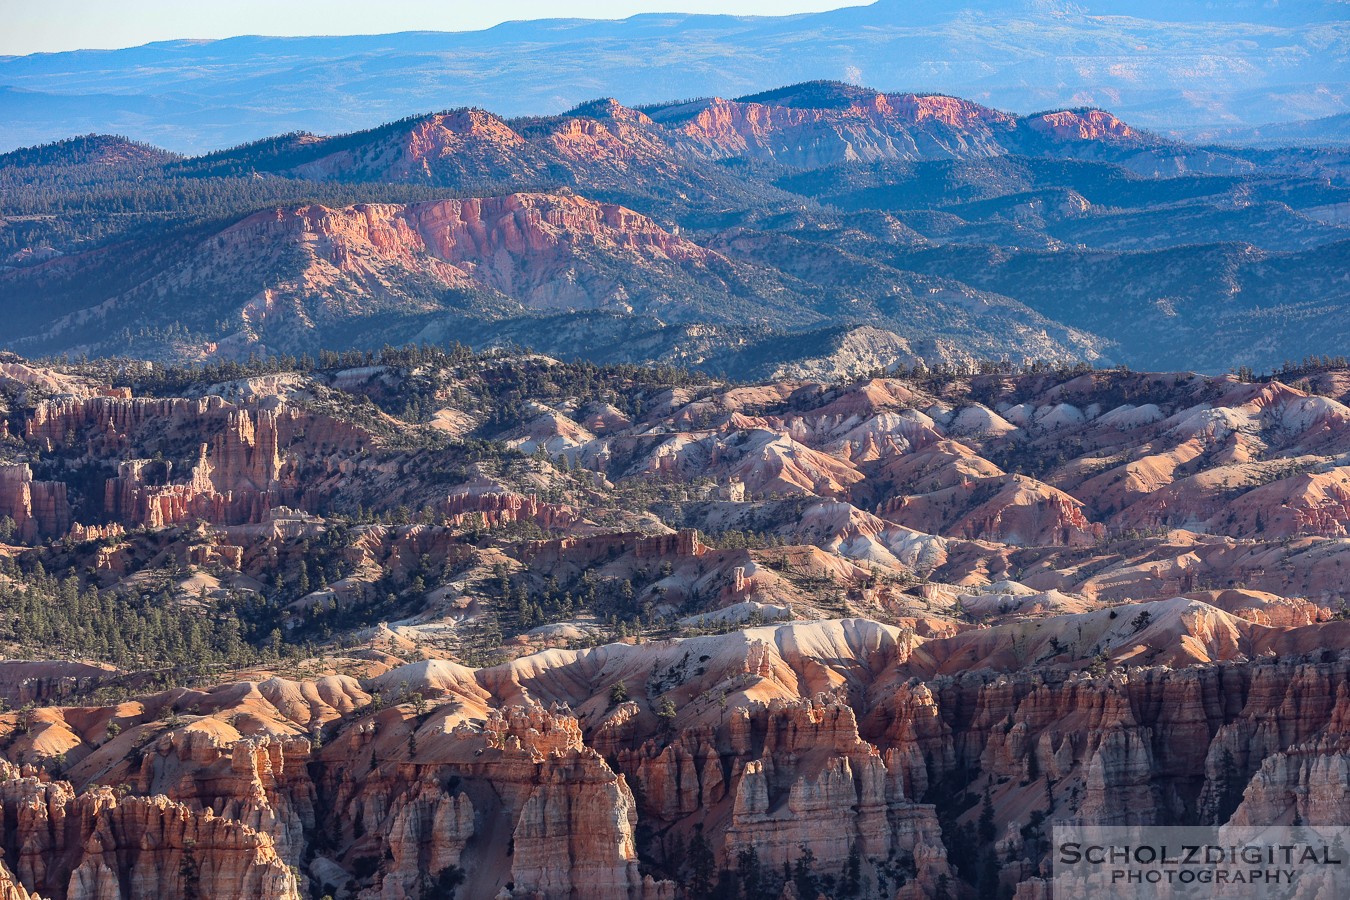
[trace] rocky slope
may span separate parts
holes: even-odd
[[[903,361],[933,365],[987,359],[1123,362],[1139,368],[1271,369],[1288,359],[1339,352],[1345,298],[1337,264],[1350,236],[1350,162],[1337,151],[1207,149],[1160,138],[1095,108],[1017,116],[954,97],[880,92],[837,82],[812,82],[731,99],[713,98],[634,109],[611,99],[586,103],[563,115],[508,120],[476,108],[423,115],[340,136],[289,134],[189,160],[115,138],[87,137],[0,155],[0,305],[9,317],[4,344],[21,352],[243,359],[251,353],[316,354],[320,349],[459,340],[477,347],[512,345],[602,362],[673,363],[751,379],[786,373],[856,375]]]
[[[838,270],[817,265],[810,271],[782,263],[780,247],[706,246],[623,206],[562,192],[400,204],[286,207],[259,212],[219,230],[189,233],[168,249],[149,243],[105,249],[0,273],[12,295],[51,298],[45,310],[31,309],[16,321],[15,346],[79,347],[83,353],[107,354],[128,343],[153,356],[243,357],[252,352],[311,353],[322,347],[457,339],[477,344],[514,342],[552,353],[610,361],[668,361],[750,373],[800,361],[791,348],[763,341],[766,335],[811,332],[826,341],[840,315],[931,336],[920,345],[930,361],[993,355],[1013,337],[1024,355],[1062,359],[1096,356],[1101,340],[1045,319],[1019,303],[966,288],[957,281],[911,276],[870,262],[867,282],[845,310],[840,310]],[[104,268],[115,269],[111,292],[88,293]],[[853,373],[863,364],[855,358],[842,366]],[[743,357],[739,351],[753,339],[758,347]]]
[[[846,163],[910,160],[963,159],[1008,155],[1107,158],[1150,175],[1179,170],[1243,170],[1247,165],[1212,152],[1188,148],[1133,129],[1109,113],[1093,109],[1066,110],[1021,117],[958,98],[938,95],[888,94],[846,85],[815,83],[773,90],[732,101],[719,98],[646,109],[653,119],[673,130],[679,143],[709,157],[771,161],[796,169],[816,169]]]
[[[934,898],[960,891],[1038,892],[1053,822],[1341,822],[1345,816],[1350,643],[1344,601],[1350,373],[1330,366],[1290,372],[1284,381],[1075,369],[921,373],[841,382],[798,380],[731,386],[674,372],[568,365],[544,358],[412,350],[326,356],[318,366],[159,370],[92,363],[57,369],[4,360],[6,468],[1,470],[0,661],[0,891],[6,897],[598,897],[658,900],[728,896]]]
[[[498,197],[407,205],[362,205],[337,209],[312,206],[260,212],[188,246],[178,262],[91,309],[83,309],[52,324],[44,340],[83,340],[100,347],[99,335],[134,311],[139,317],[154,309],[196,328],[225,318],[236,331],[221,338],[225,346],[296,348],[340,340],[339,335],[365,321],[397,316],[407,337],[422,327],[448,333],[456,316],[542,312],[602,312],[679,321],[697,317],[715,322],[717,306],[734,315],[737,303],[760,301],[758,315],[788,321],[813,318],[810,309],[793,310],[770,298],[753,282],[773,275],[751,271],[670,232],[631,210],[572,195],[514,194]],[[184,292],[212,294],[215,303],[184,317]],[[274,273],[260,292],[239,277],[241,262],[252,270]],[[24,282],[41,284],[49,273],[34,269]],[[87,273],[78,266],[68,277],[83,278]]]
[[[560,116],[506,120],[483,110],[465,109],[412,118],[371,130],[334,137],[305,135],[276,138],[188,161],[186,169],[264,171],[316,180],[419,181],[448,186],[562,181],[588,192],[614,193],[668,206],[673,199],[651,196],[663,189],[676,188],[706,197],[728,194],[728,180],[698,161],[710,159],[773,163],[797,170],[860,162],[973,159],[1010,154],[1108,160],[1148,176],[1193,171],[1227,174],[1251,170],[1251,163],[1234,154],[1192,147],[1137,130],[1100,109],[1070,109],[1022,117],[951,96],[886,93],[836,82],[811,82],[734,99],[720,97],[632,109],[611,98],[586,103]]]
[[[708,896],[699,886],[721,869],[723,883],[771,885],[782,869],[810,858],[804,877],[828,896],[930,897],[972,872],[984,851],[963,843],[981,793],[991,798],[1001,847],[998,878],[1009,888],[1037,875],[1049,822],[1152,823],[1200,820],[1342,822],[1349,690],[1346,659],[1298,656],[1283,638],[1272,648],[1283,661],[1227,663],[1196,668],[1133,667],[1095,678],[1061,666],[1019,661],[991,635],[960,670],[937,675],[931,663],[970,641],[929,639],[863,619],[753,629],[715,637],[526,656],[507,666],[474,670],[437,660],[396,666],[365,664],[368,678],[268,679],[158,695],[115,709],[43,708],[23,735],[8,715],[8,755],[23,759],[36,739],[61,748],[69,770],[60,782],[11,772],[4,803],[21,811],[3,841],[23,889],[60,897],[145,896],[226,890],[233,896],[296,897],[292,864],[317,888],[337,896],[426,897],[459,883],[469,896],[661,898]],[[1323,626],[1303,644],[1345,645],[1346,630]],[[134,795],[122,800],[96,782],[129,783]],[[1233,776],[1243,788],[1235,810],[1224,790]],[[1137,638],[1160,648],[1176,640],[1157,633]],[[111,720],[123,728],[116,738],[103,737]],[[1219,647],[1222,634],[1195,634]]]

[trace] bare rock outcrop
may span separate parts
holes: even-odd
[[[7,517],[14,522],[14,535],[22,540],[31,541],[41,538],[59,536],[65,533],[71,525],[71,513],[67,496],[67,486],[61,482],[35,481],[29,464],[0,465],[0,517]]]
[[[97,788],[77,796],[69,784],[13,776],[0,784],[0,802],[15,825],[0,836],[7,858],[17,860],[19,891],[72,900],[112,900],[129,897],[144,900],[169,896],[227,896],[265,900],[300,900],[299,888],[291,871],[278,855],[269,836],[209,810],[195,810],[164,797],[120,797],[109,788]]]

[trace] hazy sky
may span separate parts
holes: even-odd
[[[621,18],[644,12],[691,12],[778,15],[866,4],[870,0],[552,0],[328,0],[43,0],[0,0],[4,24],[0,31],[0,55],[87,48],[116,48],[175,38],[216,38],[244,34],[292,35],[384,33],[411,30],[476,30],[509,20],[562,17]]]

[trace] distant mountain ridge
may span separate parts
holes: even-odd
[[[1206,140],[1247,145],[1277,147],[1294,145],[1317,146],[1333,146],[1350,144],[1350,112],[1314,119],[1292,122],[1276,123],[1247,128],[1227,129],[1202,135]]]
[[[0,155],[0,304],[6,345],[24,353],[129,354],[155,359],[239,357],[425,341],[530,347],[548,354],[613,362],[662,362],[743,376],[866,371],[899,363],[969,363],[983,359],[1124,362],[1136,367],[1267,368],[1310,354],[1338,352],[1348,339],[1342,258],[1350,244],[1350,153],[1320,150],[1240,150],[1196,147],[1141,130],[1100,109],[1080,108],[1021,117],[950,96],[884,93],[838,82],[809,82],[744,96],[631,107],[613,99],[592,100],[563,115],[509,119],[473,107],[417,116],[342,136],[288,134],[189,159],[122,139],[94,135]]]
[[[298,132],[206,155],[194,165],[207,169],[287,173],[320,180],[339,175],[364,180],[467,179],[500,176],[504,170],[514,179],[557,177],[561,169],[587,168],[589,178],[628,177],[638,167],[677,167],[682,155],[710,159],[742,158],[804,170],[857,161],[991,157],[1009,154],[1066,156],[1117,153],[1115,161],[1154,173],[1158,170],[1251,167],[1237,158],[1185,145],[1129,126],[1108,111],[1087,107],[1017,116],[959,98],[937,94],[886,93],[838,82],[816,81],[733,99],[716,97],[630,109],[612,98],[592,101],[557,116],[506,119],[478,108],[462,108],[408,118],[369,130],[331,137]]]
[[[1163,132],[1192,132],[1312,119],[1350,111],[1350,6],[1340,0],[1264,3],[1013,0],[887,0],[871,5],[779,18],[648,14],[617,22],[558,20],[507,23],[481,32],[297,38],[241,37],[218,41],[173,41],[114,51],[87,51],[0,58],[0,150],[87,132],[122,133],[181,151],[204,152],[291,130],[336,133],[362,129],[426,109],[478,105],[508,116],[557,113],[595,96],[619,96],[636,105],[682,96],[738,96],[820,77],[864,82],[896,90],[940,92],[970,98],[995,108],[1022,111],[1090,105],[1108,107],[1132,122]]]

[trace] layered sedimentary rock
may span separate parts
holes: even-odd
[[[91,437],[110,449],[125,446],[134,434],[150,423],[180,422],[200,420],[224,410],[227,406],[221,397],[208,397],[198,400],[172,398],[64,397],[37,403],[26,425],[26,438],[43,444],[47,449],[67,444],[72,438],[83,437],[84,429],[92,429]]]
[[[11,771],[9,779],[0,783],[0,801],[13,825],[0,837],[8,859],[15,860],[18,885],[9,888],[13,896],[24,897],[24,892],[74,900],[103,900],[176,896],[231,896],[298,900],[300,892],[293,874],[277,854],[270,838],[235,820],[159,797],[127,797],[103,786],[77,795],[67,782],[43,782]]]
[[[4,864],[0,862],[0,900],[32,900],[32,895],[23,888],[16,877]]]
[[[951,97],[875,94],[859,90],[854,100],[841,108],[815,108],[794,102],[791,88],[759,98],[736,102],[718,98],[682,106],[666,107],[656,112],[657,120],[674,125],[681,139],[710,156],[773,160],[796,167],[815,168],[843,162],[920,158],[939,149],[964,155],[991,155],[998,152],[1000,135],[1012,127],[1015,117]]]
[[[40,401],[27,419],[25,439],[42,450],[83,451],[87,461],[117,460],[117,474],[104,482],[100,514],[119,525],[161,528],[199,519],[216,524],[259,523],[280,506],[317,505],[321,495],[298,477],[302,458],[312,465],[319,450],[353,453],[370,438],[350,424],[273,403],[242,408],[214,395],[199,399],[169,399],[90,396]],[[0,471],[0,510],[11,515],[24,539],[62,535],[71,527],[73,515],[65,484],[34,481],[28,467],[14,466]],[[136,455],[152,447],[162,448],[166,444],[191,447],[177,463],[161,454],[152,459]]]
[[[34,481],[31,466],[25,464],[0,466],[0,515],[13,521],[13,537],[29,541],[63,534],[71,525],[66,484],[59,482]]]
[[[573,195],[521,193],[489,198],[441,201],[407,205],[373,204],[337,209],[315,206],[255,214],[231,227],[221,239],[242,249],[269,244],[292,247],[310,258],[300,278],[311,294],[329,294],[331,301],[308,313],[288,297],[264,291],[243,312],[248,327],[300,327],[305,317],[333,318],[342,308],[332,284],[428,277],[447,287],[488,289],[519,298],[527,306],[544,309],[628,308],[624,300],[640,292],[615,262],[679,277],[714,278],[708,267],[727,268],[731,265],[708,250],[660,227],[652,220],[626,208]],[[575,276],[563,281],[554,276],[561,267],[571,269]]]
[[[429,876],[440,877],[442,873],[459,867],[466,845],[475,832],[475,808],[466,794],[451,794],[439,788],[434,781],[420,783],[417,788],[397,799],[387,834],[391,862],[380,888],[383,897],[400,897],[418,893]]]
[[[972,876],[969,848],[952,828],[980,814],[975,798],[988,792],[998,834],[1010,824],[1024,836],[1002,847],[1005,877],[1028,884],[1040,866],[1044,822],[1171,823],[1232,817],[1233,822],[1336,822],[1344,819],[1345,725],[1350,719],[1350,667],[1345,658],[1238,662],[1185,669],[1134,667],[1094,676],[1061,665],[934,677],[922,674],[952,638],[915,639],[882,624],[851,620],[787,625],[643,646],[611,645],[581,652],[551,651],[480,671],[440,661],[405,665],[359,684],[350,678],[227,684],[204,692],[161,695],[117,708],[127,728],[117,739],[99,738],[106,711],[52,707],[29,726],[64,736],[74,785],[8,769],[0,790],[7,825],[0,839],[21,889],[59,897],[182,895],[184,878],[237,897],[294,897],[293,864],[318,888],[384,898],[430,896],[434,885],[458,883],[472,896],[670,900],[696,840],[706,841],[714,869],[733,869],[751,849],[767,874],[792,866],[809,850],[816,874],[842,876],[854,865],[871,882],[920,898]],[[178,724],[156,712],[169,703],[197,710]],[[129,786],[130,797],[96,785],[104,780]],[[11,753],[31,745],[32,735],[11,742]],[[629,698],[617,703],[613,686],[622,682]]]
[[[920,531],[957,536],[978,540],[992,540],[1018,545],[1090,545],[1105,533],[1104,527],[1089,520],[1084,513],[1081,501],[1048,485],[1017,476],[970,481],[932,493],[905,497],[889,502],[879,511],[882,516]]]
[[[890,860],[903,851],[922,863],[917,877],[930,885],[943,875],[950,875],[934,808],[906,794],[904,764],[858,738],[853,710],[844,704],[807,702],[799,704],[771,705],[764,712],[765,743],[760,757],[732,767],[739,772],[731,820],[724,841],[727,861],[752,848],[762,861],[775,867],[792,864],[807,846],[826,869],[843,869],[852,853],[873,861]],[[732,749],[748,753],[757,729],[753,713],[732,720]],[[818,770],[801,762],[814,756],[823,761]]]
[[[354,840],[356,847],[388,855],[391,861],[381,879],[380,896],[414,895],[449,869],[467,869],[470,889],[493,895],[508,881],[514,885],[514,896],[558,898],[590,896],[620,900],[658,900],[674,896],[670,885],[661,886],[639,874],[635,835],[638,812],[632,791],[593,749],[584,746],[577,721],[563,711],[520,706],[490,711],[482,721],[419,727],[416,721],[398,723],[405,733],[423,735],[394,745],[379,736],[382,729],[365,729],[349,734],[340,750],[325,750],[325,776],[333,782],[337,807],[347,810],[351,831],[338,826],[339,833]],[[361,766],[371,765],[368,775],[358,780],[343,772],[342,752],[353,753]]]
[[[235,629],[230,671],[185,664],[182,687],[156,692],[162,673],[51,661],[0,665],[0,754],[6,758],[0,897],[180,896],[192,882],[223,896],[436,897],[457,884],[463,896],[672,900],[693,881],[756,867],[778,887],[784,865],[839,884],[855,876],[890,899],[974,890],[990,857],[1019,896],[1038,896],[1048,827],[1057,822],[1314,822],[1343,820],[1350,699],[1341,482],[1350,416],[1338,399],[1286,385],[1187,375],[1029,373],[736,386],[606,382],[598,396],[569,397],[560,385],[598,383],[593,368],[461,354],[452,361],[286,373],[209,386],[210,399],[138,401],[94,392],[27,408],[29,434],[10,448],[35,460],[0,472],[0,501],[16,527],[2,596],[17,621],[44,624],[31,602],[160,604],[209,628],[238,616],[263,633]],[[490,405],[491,380],[553,386],[549,403]],[[66,532],[38,485],[65,486],[67,510],[95,517]],[[450,439],[426,418],[449,410],[468,430]],[[2,636],[16,647],[46,651],[9,626]]]
[[[543,503],[536,497],[497,491],[471,491],[450,495],[439,506],[439,510],[454,524],[481,524],[487,527],[498,527],[520,522],[532,522],[546,529],[567,529],[579,523],[578,511],[555,504]]]

